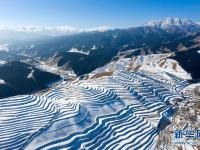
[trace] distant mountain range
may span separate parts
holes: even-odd
[[[92,71],[107,64],[112,61],[118,60],[122,57],[126,58],[130,58],[134,56],[156,54],[173,53],[171,52],[190,53],[185,51],[191,51],[200,49],[200,25],[189,20],[177,18],[164,18],[166,19],[150,21],[139,27],[124,29],[119,29],[109,30],[101,32],[97,31],[77,33],[78,34],[54,37],[48,37],[25,41],[10,43],[2,43],[0,53],[0,60],[7,61],[20,61],[32,63],[32,61],[40,63],[41,61],[51,66],[54,66],[66,72],[68,71],[78,76],[90,73]],[[190,61],[187,65],[191,65],[195,61]],[[199,78],[199,75],[192,75],[196,78]],[[198,52],[195,60],[199,58]],[[193,74],[199,72],[192,70]],[[198,69],[198,64],[195,69]],[[182,58],[181,61],[185,61]]]
[[[102,32],[87,32],[71,35],[45,39],[46,40],[41,40],[26,42],[18,43],[10,46],[10,51],[14,53],[22,56],[26,56],[38,58],[41,60],[46,60],[46,61],[63,68],[64,70],[71,69],[78,75],[82,75],[88,73],[97,68],[104,65],[114,59],[117,59],[121,55],[126,53],[126,57],[141,55],[156,54],[167,53],[186,50],[195,47],[199,47],[200,31],[200,26],[196,23],[191,22],[193,21],[177,18],[166,18],[166,19],[155,21],[151,21],[147,23],[142,26],[133,28],[125,29],[120,29],[110,30]]]
[[[163,29],[163,30],[172,32],[176,31],[177,33],[177,31],[184,32],[199,32],[200,28],[200,27],[199,23],[195,23],[188,19],[172,18],[168,17],[170,18],[166,18],[161,20],[153,20],[148,22],[143,25],[146,27],[151,27],[159,29]]]

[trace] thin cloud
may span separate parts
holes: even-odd
[[[97,31],[102,32],[103,32],[108,30],[112,28],[109,26],[98,26],[100,27],[89,28],[84,31],[89,32]]]
[[[0,31],[17,32],[29,33],[33,33],[48,34],[46,35],[51,34],[49,35],[54,34],[67,34],[74,33],[87,32],[91,32],[96,31],[103,32],[108,30],[112,28],[109,26],[102,26],[89,28],[83,29],[78,28],[71,26],[65,26],[49,27],[43,27],[31,26],[17,27],[11,26],[13,27],[7,26],[0,26]]]

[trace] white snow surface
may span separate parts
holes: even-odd
[[[167,29],[173,26],[176,26],[181,28],[187,26],[191,25],[194,26],[200,27],[200,25],[197,23],[195,23],[190,20],[186,19],[175,18],[167,17],[169,18],[165,18],[160,20],[152,20],[144,24],[144,26],[157,27],[164,28],[162,29]]]
[[[3,44],[1,45],[0,46],[0,51],[4,51],[8,52],[9,50],[8,44]]]
[[[169,53],[167,54],[152,54],[150,55],[133,57],[132,59],[128,58],[122,58],[120,59],[116,62],[112,62],[107,65],[97,69],[90,74],[92,76],[95,74],[102,72],[115,71],[120,71],[127,70],[127,69],[135,71],[136,68],[138,68],[137,71],[147,71],[152,73],[167,72],[175,75],[183,79],[191,79],[191,75],[184,70],[179,64],[177,61],[167,58],[168,57],[172,54]]]
[[[34,71],[34,70],[30,70],[32,71],[28,74],[27,78],[30,78],[28,79],[33,78],[35,77],[33,75]]]
[[[0,65],[2,65],[6,63],[6,61],[0,60]]]
[[[0,79],[0,85],[3,84],[7,83],[2,79]]]
[[[97,46],[96,45],[92,45],[94,46],[90,49],[92,50],[96,50],[97,48]]]
[[[84,52],[83,50],[79,50],[76,48],[72,47],[68,52],[79,53],[87,55],[90,53],[88,52]]]

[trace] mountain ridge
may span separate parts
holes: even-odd
[[[153,20],[149,21],[142,26],[147,27],[149,27],[158,28],[169,31],[174,31],[176,29],[177,31],[177,29],[184,32],[196,32],[200,30],[200,26],[199,24],[192,21],[188,19],[182,19],[177,17],[173,18],[172,17],[168,17],[163,19],[157,20]]]

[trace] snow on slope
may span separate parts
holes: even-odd
[[[178,99],[184,100],[180,92],[188,83],[187,82],[172,75],[164,72],[165,76],[158,74],[143,72],[115,71],[111,77],[102,77],[85,80],[80,80],[72,82],[64,82],[40,96],[33,95],[27,96],[18,96],[5,99],[0,99],[1,120],[0,125],[0,133],[4,133],[1,135],[0,149],[5,149],[9,148],[16,149],[21,149],[25,147],[25,149],[60,149],[64,148],[69,149],[128,149],[154,149],[156,145],[159,132],[163,128],[168,124],[170,119],[174,112],[173,104]],[[170,79],[173,83],[169,82]]]
[[[46,72],[48,72],[59,75],[64,78],[68,79],[69,78],[71,79],[76,78],[76,75],[72,69],[64,70],[62,68],[58,67],[55,65],[51,65],[44,61],[40,61],[36,64],[35,65],[37,68]]]
[[[85,52],[82,50],[77,50],[79,49],[72,47],[74,48],[72,48],[67,52],[79,53],[87,55],[89,54],[89,52]]]
[[[192,21],[187,19],[173,18],[167,17],[169,18],[165,18],[160,20],[152,20],[144,24],[144,26],[153,26],[151,27],[156,26],[160,26],[164,28],[166,28],[173,25],[179,26],[186,25],[194,24]]]
[[[5,64],[7,62],[5,61],[0,60],[0,66]]]
[[[3,44],[1,45],[0,46],[0,51],[4,51],[8,52],[9,50],[8,44]]]
[[[2,79],[0,79],[0,86],[2,84],[6,84],[6,82]]]
[[[16,149],[22,149],[28,144],[31,139],[35,137],[47,127],[51,124],[51,122],[56,115],[57,111],[56,108],[51,101],[50,101],[43,96],[31,95],[27,95],[23,96],[18,96],[4,99],[0,99],[0,134],[0,148],[1,150]]]
[[[151,27],[160,28],[166,30],[170,30],[176,28],[180,29],[182,31],[196,31],[200,29],[200,25],[197,23],[195,23],[190,20],[186,19],[175,18],[167,17],[169,18],[165,18],[160,20],[152,20],[144,24],[143,26]]]
[[[144,55],[146,56],[141,55],[136,57],[128,58],[120,58],[119,60],[112,62],[105,66],[97,69],[88,75],[91,77],[92,77],[97,74],[103,73],[104,72],[123,71],[136,71],[138,72],[143,71],[147,71],[153,73],[160,73],[165,72],[176,75],[177,76],[183,79],[191,79],[191,75],[186,72],[179,64],[177,61],[167,58],[173,54],[169,53],[167,54],[158,54]]]

